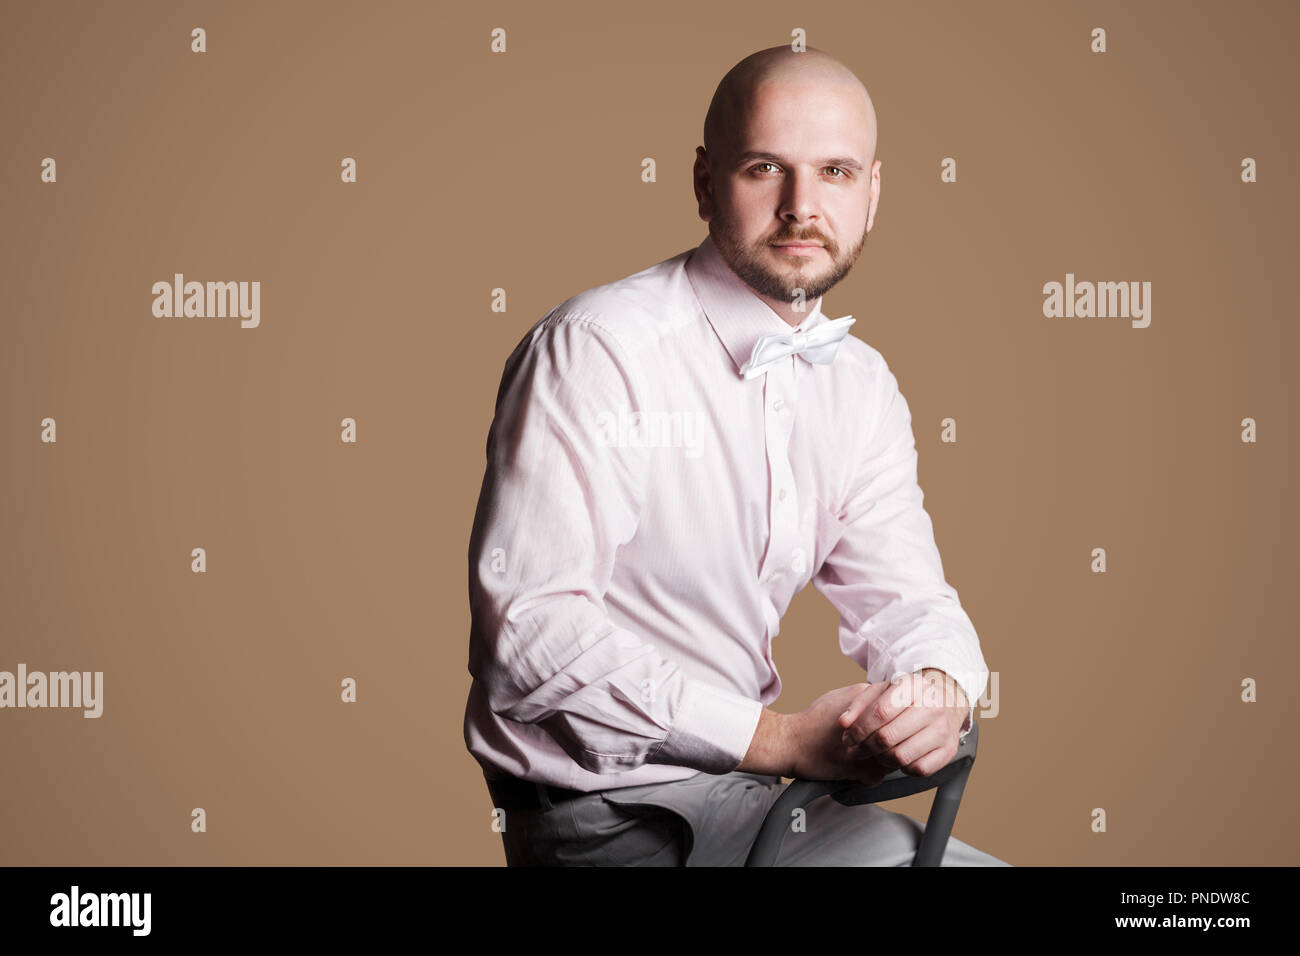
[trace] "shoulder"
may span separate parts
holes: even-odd
[[[633,274],[580,292],[555,306],[538,324],[536,328],[556,331],[565,336],[587,335],[606,340],[626,357],[633,357],[671,333],[676,324],[690,314],[689,304],[694,300],[684,268],[690,249]]]
[[[843,341],[840,350],[832,367],[844,371],[848,386],[867,396],[879,395],[883,391],[896,391],[898,387],[896,379],[883,354],[854,333],[859,326],[855,324]]]
[[[687,283],[684,268],[687,251],[632,275],[582,291],[558,304],[527,330],[506,362],[502,383],[522,375],[534,385],[570,390],[613,391],[640,390],[646,349],[665,334],[665,328],[680,320],[683,285]]]
[[[869,449],[879,435],[895,435],[901,424],[907,426],[910,434],[911,409],[888,362],[880,351],[851,332],[841,343],[841,348],[833,364],[833,407],[853,410],[854,433],[863,437]],[[872,453],[868,450],[862,453],[867,457]]]

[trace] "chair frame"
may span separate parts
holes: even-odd
[[[867,786],[856,780],[823,781],[796,779],[789,784],[768,812],[744,866],[773,866],[789,829],[793,809],[804,807],[813,800],[826,795],[847,806],[877,803],[936,789],[929,816],[912,865],[920,867],[940,866],[942,861],[968,777],[975,760],[978,742],[978,722],[973,721],[971,729],[961,742],[954,758],[941,769],[927,776],[906,774],[900,768],[892,772],[877,785]]]

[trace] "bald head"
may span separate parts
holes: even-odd
[[[875,159],[877,137],[875,109],[863,84],[853,72],[826,52],[812,48],[797,53],[784,45],[755,52],[737,63],[720,81],[704,121],[704,145],[697,149],[692,180],[700,218],[707,223],[714,246],[735,274],[792,328],[805,318],[804,304],[817,299],[847,275],[865,246],[880,195],[880,160]]]
[[[843,97],[854,105],[852,114],[865,130],[870,149],[868,164],[875,153],[877,135],[875,110],[866,88],[853,72],[826,52],[809,46],[804,52],[794,52],[788,44],[758,51],[739,61],[720,81],[707,112],[704,125],[704,150],[714,162],[726,162],[735,152],[752,110],[765,87],[776,86],[796,89],[811,98],[830,95]]]

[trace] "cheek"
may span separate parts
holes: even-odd
[[[764,214],[758,206],[742,201],[738,201],[719,207],[719,215],[726,223],[728,230],[740,241],[747,244],[757,241],[769,232],[772,226],[770,213]]]
[[[779,195],[769,184],[756,182],[741,182],[734,185],[728,194],[728,201],[738,214],[748,213],[755,216],[764,210],[768,215],[779,201]]]

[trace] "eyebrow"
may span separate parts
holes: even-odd
[[[786,161],[781,157],[768,152],[749,150],[738,155],[736,162],[740,165],[755,160],[767,160],[786,165]],[[850,157],[840,157],[838,158],[830,158],[819,161],[819,165],[843,167],[859,172],[863,171],[863,165]]]

